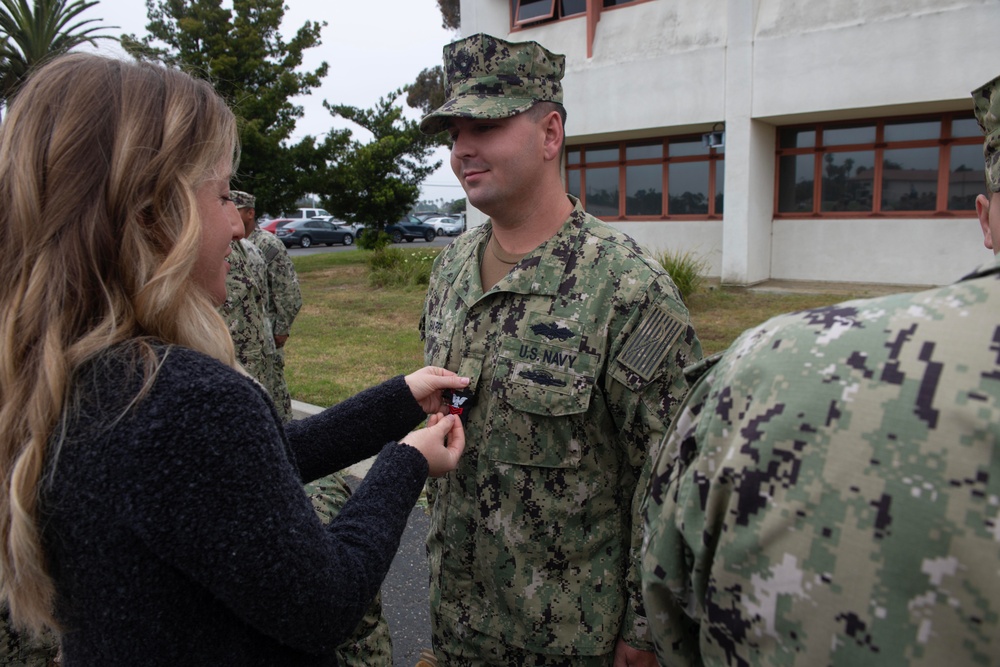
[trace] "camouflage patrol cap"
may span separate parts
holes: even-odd
[[[255,208],[255,197],[249,193],[233,190],[230,194],[231,199],[238,209],[243,208]]]
[[[482,33],[445,45],[443,52],[445,75],[445,104],[421,119],[420,128],[425,134],[435,134],[446,129],[450,117],[495,119],[511,117],[523,112],[539,101],[549,101],[561,104],[563,99],[561,81],[565,71],[565,56],[550,52],[534,41],[514,43]]]
[[[975,115],[985,136],[984,144],[985,174],[987,186],[991,192],[1000,192],[1000,75],[972,92]]]

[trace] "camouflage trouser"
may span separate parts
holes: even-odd
[[[37,639],[31,639],[20,635],[13,629],[6,606],[0,610],[0,667],[50,667],[57,664],[56,660],[59,649],[58,641],[53,636],[46,634]]]
[[[265,386],[269,393],[283,423],[290,421],[293,417],[290,395],[284,375],[284,349],[275,349],[271,354],[271,365],[266,379]]]
[[[503,640],[477,632],[462,623],[456,623],[439,615],[432,609],[432,630],[434,651],[439,667],[613,667],[614,652],[598,656],[571,656],[542,654],[531,652],[506,644]]]
[[[388,624],[382,613],[381,595],[379,592],[352,637],[338,647],[337,656],[340,663],[349,667],[392,667],[392,648]],[[306,485],[305,489],[310,498],[317,513],[324,523],[328,523],[335,517],[351,495],[351,490],[339,472]]]

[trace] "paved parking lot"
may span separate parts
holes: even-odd
[[[348,246],[338,245],[327,247],[328,246],[313,246],[306,250],[296,246],[289,249],[289,255],[294,256],[305,255],[328,252],[337,252],[356,249],[356,245]],[[424,247],[445,247],[456,237],[438,236],[435,240],[429,243],[421,240],[417,240],[412,242],[404,242],[397,244],[392,244],[392,247],[404,249],[418,249]]]

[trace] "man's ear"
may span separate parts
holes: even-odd
[[[552,111],[543,118],[542,126],[545,133],[544,146],[544,157],[548,161],[561,159],[561,155],[564,137],[564,130],[561,117],[558,111]]]
[[[989,213],[991,201],[985,194],[979,194],[975,201],[977,216],[980,223],[984,239],[984,245],[987,249],[994,250],[994,241],[992,238],[992,233],[989,222]]]

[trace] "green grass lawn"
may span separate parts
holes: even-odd
[[[365,388],[394,375],[407,373],[424,365],[422,347],[417,329],[425,291],[424,287],[376,288],[371,286],[367,264],[368,251],[354,250],[297,257],[293,260],[299,275],[304,304],[294,324],[286,349],[286,375],[292,398],[321,406],[334,404]],[[778,294],[757,292],[740,288],[703,288],[689,298],[689,309],[706,355],[725,349],[742,331],[780,313],[832,304],[865,294]]]

